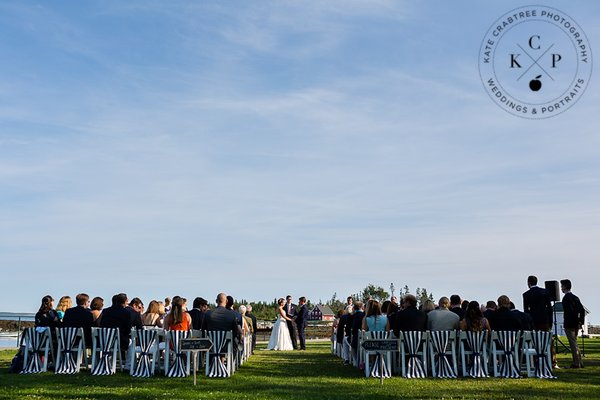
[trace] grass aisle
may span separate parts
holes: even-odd
[[[168,379],[160,376],[147,379],[135,379],[124,373],[108,377],[92,377],[86,371],[74,376],[56,376],[52,373],[23,376],[6,373],[13,351],[0,351],[0,399],[154,399],[158,398],[179,399],[332,399],[356,400],[361,399],[439,398],[450,399],[555,399],[566,398],[587,399],[600,398],[600,340],[586,342],[586,368],[582,370],[558,370],[556,380],[520,379],[478,379],[436,380],[432,379],[410,380],[397,377],[385,380],[381,387],[378,379],[365,379],[359,370],[341,364],[340,360],[330,355],[328,343],[312,343],[307,352],[273,352],[260,350],[230,379],[207,379],[202,375],[198,375],[198,385],[194,388],[192,378]],[[563,366],[568,364],[568,355],[561,354],[559,360]]]

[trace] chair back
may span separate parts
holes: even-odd
[[[72,374],[79,373],[82,362],[87,369],[87,354],[83,328],[69,327],[56,328],[56,333],[58,344],[58,348],[56,360],[55,373],[58,374]]]
[[[19,373],[26,374],[39,373],[47,371],[49,353],[52,354],[52,340],[50,328],[46,327],[32,327],[24,330],[23,338],[24,352],[24,369]]]

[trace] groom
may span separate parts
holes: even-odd
[[[286,316],[293,320],[297,317],[297,306],[294,304],[292,304],[292,298],[290,294],[286,298],[286,304],[284,305],[284,309]],[[294,328],[294,323],[291,321],[287,321],[287,324],[289,331],[292,343],[294,349],[297,349],[297,343],[296,336]]]
[[[304,296],[299,298],[299,302],[298,306],[297,315],[295,321],[297,327],[300,344],[300,350],[306,350],[305,343],[305,329],[307,324],[308,318],[308,311],[306,305],[306,299]]]

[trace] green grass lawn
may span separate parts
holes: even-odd
[[[358,369],[342,365],[341,361],[329,353],[329,343],[312,343],[306,352],[277,352],[259,351],[229,379],[208,379],[198,374],[198,385],[193,387],[193,378],[165,378],[161,376],[143,379],[119,373],[114,376],[94,377],[85,371],[73,376],[59,376],[49,373],[34,375],[23,375],[9,374],[7,370],[14,351],[0,351],[0,399],[154,399],[158,398],[179,399],[341,399],[349,400],[366,399],[434,398],[455,399],[600,399],[600,340],[586,340],[586,368],[579,370],[563,369],[556,371],[557,380],[523,379],[461,379],[450,380],[393,378],[384,380],[383,387],[375,378],[367,379]],[[566,367],[570,362],[570,354],[560,353],[558,363]]]

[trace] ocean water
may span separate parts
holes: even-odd
[[[0,336],[0,349],[13,348],[17,349],[17,337],[15,336]]]

